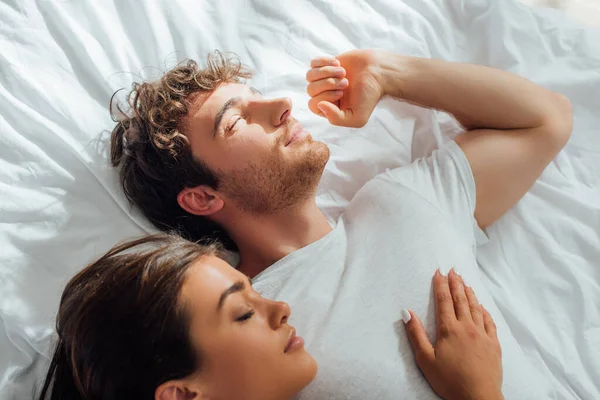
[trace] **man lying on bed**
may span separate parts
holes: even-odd
[[[310,109],[337,125],[362,127],[383,95],[451,113],[468,131],[428,157],[378,176],[361,188],[338,221],[328,221],[315,204],[315,192],[329,155],[327,144],[314,140],[291,115],[292,105],[289,98],[269,99],[241,81],[251,75],[240,63],[217,53],[209,56],[207,68],[201,69],[191,61],[168,72],[158,82],[135,84],[129,99],[131,116],[117,123],[112,136],[112,161],[120,170],[125,194],[155,225],[164,230],[177,229],[190,239],[217,237],[240,252],[239,270],[252,278],[256,290],[267,297],[286,301],[297,310],[293,323],[303,332],[307,347],[321,365],[316,380],[302,392],[302,398],[397,399],[407,392],[422,400],[436,397],[409,358],[412,354],[397,313],[397,305],[408,305],[423,318],[426,329],[433,337],[434,313],[429,280],[436,269],[448,270],[454,264],[480,294],[480,299],[496,320],[504,357],[504,393],[507,398],[550,398],[546,384],[533,372],[489,295],[479,284],[474,249],[482,229],[497,220],[524,195],[540,174],[567,142],[573,123],[568,99],[509,73],[480,66],[409,57],[377,51],[356,50],[331,58],[314,59],[307,74]]]

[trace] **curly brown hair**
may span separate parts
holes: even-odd
[[[207,238],[219,239],[229,250],[237,248],[223,228],[206,217],[189,214],[178,205],[177,196],[183,188],[204,185],[217,189],[219,184],[218,177],[202,160],[195,159],[181,123],[187,114],[194,94],[213,91],[222,83],[239,83],[253,75],[234,54],[215,51],[208,54],[205,68],[200,68],[194,60],[186,60],[167,72],[158,80],[153,82],[133,83],[131,92],[125,97],[130,112],[125,112],[117,105],[118,110],[124,118],[117,119],[112,111],[115,92],[110,102],[111,117],[117,124],[111,134],[111,160],[113,167],[120,167],[120,182],[129,201],[141,209],[143,213],[155,226],[164,231],[176,231],[186,238],[194,241]]]

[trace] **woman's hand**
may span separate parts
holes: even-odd
[[[306,79],[309,83],[306,90],[311,98],[309,102],[309,109],[314,113],[328,119],[331,124],[356,128],[364,126],[367,122],[372,112],[384,93],[377,77],[378,69],[378,52],[371,50],[354,50],[342,54],[336,57],[325,57],[317,58],[311,61],[311,68],[306,75]]]
[[[479,303],[472,289],[465,286],[461,277],[452,270],[446,278],[438,270],[433,278],[436,309],[437,331],[437,340],[435,346],[431,344],[418,317],[410,311],[410,319],[406,325],[410,341],[413,347],[417,364],[435,392],[445,400],[490,400],[503,399],[501,391],[502,375],[501,350],[496,331],[496,327],[489,313]]]

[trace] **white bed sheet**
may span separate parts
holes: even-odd
[[[175,1],[5,0],[0,4],[0,251],[0,399],[30,399],[35,382],[42,378],[51,349],[53,320],[64,283],[76,271],[119,240],[154,230],[126,203],[106,156],[106,130],[113,127],[107,109],[110,94],[140,77],[153,78],[182,58],[202,59],[207,51],[217,48],[238,53],[245,63],[259,71],[252,84],[269,96],[287,95],[293,99],[295,116],[331,147],[333,153],[320,186],[318,202],[328,215],[337,216],[363,183],[386,168],[398,166],[424,155],[460,131],[455,122],[445,114],[421,109],[389,99],[383,101],[366,127],[359,130],[332,127],[307,111],[304,76],[310,59],[318,54],[335,54],[352,48],[378,47],[414,55],[485,64],[512,71],[570,97],[575,117],[573,138],[521,202],[488,231],[491,240],[478,253],[483,278],[515,336],[532,362],[552,381],[559,399],[600,399],[600,30],[582,27],[549,10],[534,11],[512,0],[445,0],[297,1],[241,0],[222,2]]]

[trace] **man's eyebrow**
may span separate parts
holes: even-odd
[[[220,297],[217,309],[218,311],[221,310],[225,300],[229,295],[244,290],[245,286],[245,282],[241,280],[236,282],[222,293]],[[250,278],[248,278],[248,282],[250,286],[252,286],[252,282]]]
[[[261,96],[263,95],[262,92],[261,92],[257,89],[251,86],[249,87],[251,91],[255,94],[261,95]]]
[[[216,117],[213,129],[213,138],[215,138],[217,133],[217,131],[221,123],[222,119],[224,115],[230,108],[234,106],[239,102],[240,102],[242,98],[238,96],[239,97],[233,97],[228,100],[222,107],[218,113]]]

